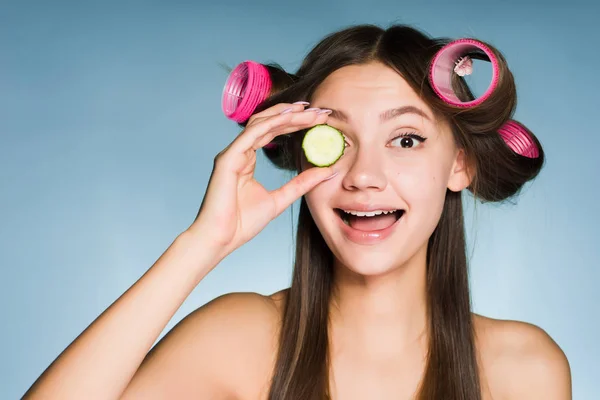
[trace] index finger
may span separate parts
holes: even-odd
[[[303,109],[311,103],[301,101],[293,103],[279,103],[260,112],[251,116],[246,125],[247,127],[266,118],[277,115],[289,108],[290,108],[292,112],[304,110]]]
[[[235,152],[242,153],[250,149],[256,150],[272,140],[276,136],[302,130],[326,121],[328,113],[319,114],[315,112],[287,112],[289,113],[275,115],[264,119],[252,126],[245,129],[234,141],[231,145],[231,150]]]

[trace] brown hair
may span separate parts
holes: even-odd
[[[490,44],[483,42],[493,51],[499,62],[500,78],[496,92],[482,104],[470,109],[460,109],[448,105],[438,98],[428,83],[427,74],[433,56],[451,39],[444,38],[434,39],[409,26],[394,25],[386,29],[373,25],[356,25],[328,35],[310,51],[297,72],[291,75],[273,63],[268,67],[274,83],[271,95],[257,108],[256,113],[278,103],[310,99],[316,88],[332,72],[345,66],[379,62],[397,71],[431,108],[436,116],[450,123],[457,145],[465,151],[473,172],[473,178],[469,189],[480,201],[502,201],[518,193],[522,186],[538,174],[544,162],[544,154],[538,140],[530,133],[539,150],[539,157],[534,159],[514,154],[496,132],[513,115],[516,105],[516,90],[513,77],[502,54]],[[461,193],[447,191],[444,207],[438,225],[429,239],[427,253],[427,305],[429,325],[429,339],[427,361],[417,399],[443,399],[480,400],[481,394],[470,299]],[[284,310],[277,360],[269,394],[269,400],[320,400],[328,397],[329,386],[328,331],[328,312],[333,280],[333,256],[312,218],[304,198],[302,198],[299,213],[295,262],[291,286]],[[264,149],[266,155],[277,167],[293,171],[300,170],[302,131],[290,135],[278,136],[275,140],[278,146],[272,149]],[[457,75],[453,83],[457,95],[463,101],[475,99],[463,79]],[[474,53],[473,59],[482,55]]]

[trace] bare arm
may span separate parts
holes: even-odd
[[[256,293],[229,293],[212,300],[188,315],[173,328],[149,353],[124,392],[120,400],[207,399],[211,400],[241,398],[257,399],[266,396],[277,350],[277,336],[280,318],[273,300]]]
[[[151,347],[174,314],[198,283],[218,262],[215,250],[203,245],[198,237],[184,233],[178,237],[149,270],[116,301],[105,311],[74,341],[61,354],[42,374],[24,396],[24,399],[117,399],[125,389]]]
[[[222,259],[256,235],[273,219],[279,215],[292,203],[332,174],[332,168],[313,168],[303,171],[279,189],[268,191],[253,178],[257,149],[270,142],[275,136],[298,131],[325,122],[328,115],[304,111],[305,105],[280,103],[252,116],[244,131],[225,149],[217,155],[208,188],[195,221],[183,234],[179,235],[169,248],[141,278],[91,324],[48,368],[25,394],[24,399],[51,399],[70,400],[117,399],[125,390],[153,344],[174,314],[195,287]],[[210,391],[215,382],[204,375],[206,390]],[[177,391],[176,382],[168,387]],[[204,338],[200,343],[212,343]],[[177,333],[189,332],[182,328]],[[294,111],[282,114],[288,108]],[[146,385],[151,383],[145,378]]]
[[[534,325],[517,321],[509,321],[495,320],[488,332],[488,345],[490,349],[486,369],[496,398],[500,400],[532,400],[536,399],[551,400],[568,400],[572,399],[571,375],[568,361],[563,351],[545,331]]]
[[[572,400],[572,387],[570,367],[566,355],[553,339],[544,330],[532,325],[523,325],[522,330],[523,342],[519,349],[520,355],[513,371],[514,375],[513,392],[509,398],[519,400],[541,399],[546,400]]]

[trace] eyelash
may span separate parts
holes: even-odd
[[[407,132],[397,136],[391,140],[393,141],[399,138],[411,138],[419,141],[422,143],[426,141],[427,139],[424,137],[418,134],[414,131],[412,132]]]
[[[397,136],[392,139],[391,141],[393,141],[399,138],[406,138],[406,137],[414,139],[419,141],[422,143],[424,142],[428,139],[416,133],[416,131],[411,131],[413,132],[407,132]],[[346,146],[347,148],[348,144],[346,140],[344,134],[344,140],[346,144],[345,148]]]

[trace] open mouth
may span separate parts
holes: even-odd
[[[360,213],[348,212],[338,208],[333,209],[346,225],[357,230],[369,232],[376,231],[388,228],[396,223],[403,215],[405,211],[400,209],[387,212],[388,211],[382,212],[380,211],[368,213]]]

